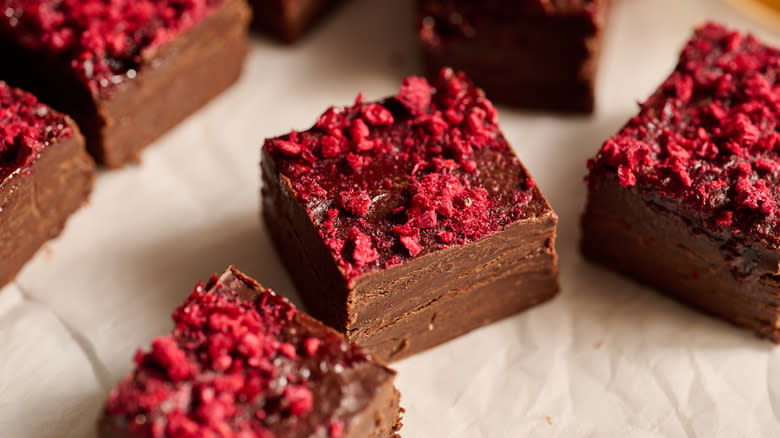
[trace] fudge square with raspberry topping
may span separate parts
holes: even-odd
[[[680,301],[754,331],[761,336],[780,342],[780,189],[780,50],[760,43],[755,37],[736,32],[710,22],[700,27],[684,49],[674,72],[642,106],[639,114],[604,144],[597,156],[589,162],[587,207],[582,219],[583,231],[582,250],[587,257],[656,287]]]
[[[99,424],[100,438],[188,438],[192,437],[255,438],[393,438],[400,427],[399,393],[393,386],[395,372],[373,359],[362,347],[347,343],[343,336],[296,309],[290,302],[231,267],[219,277],[215,276],[206,284],[199,284],[181,307],[172,315],[176,325],[171,335],[154,339],[149,351],[138,351],[135,357],[136,369],[110,393]]]
[[[41,103],[31,94],[11,87],[0,80],[0,288],[12,280],[24,265],[46,241],[59,235],[71,214],[86,202],[92,189],[94,177],[94,163],[86,151],[83,139],[76,125],[71,119]]]
[[[310,130],[266,140],[262,152],[262,213],[273,240],[310,313],[387,360],[396,360],[426,349],[552,298],[557,292],[557,255],[554,248],[557,217],[499,130],[497,112],[481,90],[475,87],[465,75],[444,68],[432,85],[420,77],[405,78],[397,95],[375,103],[365,102],[361,94],[352,107],[330,107]]]
[[[78,124],[86,139],[87,148],[99,163],[113,168],[137,161],[141,150],[235,82],[240,74],[248,49],[248,30],[251,10],[244,0],[0,0],[0,76],[11,84],[30,90],[47,103],[71,116]]]
[[[249,0],[255,12],[253,19],[253,27],[261,32],[269,34],[287,43],[295,43],[300,39],[330,12],[343,0]]]
[[[612,0],[417,0],[417,30],[425,68],[429,75],[436,75],[443,65],[463,70],[490,95],[496,103],[534,109],[582,113],[592,113],[595,103],[595,88],[602,43]]]

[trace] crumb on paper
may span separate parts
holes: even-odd
[[[46,261],[50,261],[54,255],[54,251],[50,244],[46,243],[44,243],[40,250],[44,260]]]
[[[550,416],[546,416],[544,417],[546,421],[548,424],[548,425],[552,426],[552,421]]]

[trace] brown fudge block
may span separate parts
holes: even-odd
[[[423,51],[424,64],[429,76],[435,76],[441,67],[446,66],[466,71],[497,103],[533,109],[588,113],[593,111],[595,99],[595,83],[605,24],[610,0],[417,0],[417,28]]]
[[[248,49],[247,31],[251,13],[245,0],[195,0],[188,2],[157,0],[106,2],[98,0],[72,1],[37,0],[23,3],[16,0],[0,0],[0,7],[6,12],[0,16],[0,77],[34,92],[44,101],[72,116],[85,135],[88,149],[98,162],[113,168],[138,161],[141,150],[238,80]]]
[[[91,191],[94,177],[94,163],[86,152],[83,139],[76,125],[67,117],[39,102],[30,94],[11,87],[0,80],[0,189],[0,288],[11,281],[22,267],[46,241],[59,235],[70,215],[86,202]]]
[[[778,215],[780,126],[780,51],[753,38],[711,23],[701,26],[684,49],[675,70],[620,132],[606,141],[598,155],[589,162],[588,199],[583,221],[582,250],[587,257],[650,285],[687,304],[751,330],[780,343],[780,224]]]
[[[175,327],[171,335],[153,339],[150,351],[139,351],[135,357],[136,368],[110,394],[99,422],[99,437],[104,438],[189,438],[193,437],[252,438],[393,438],[400,427],[399,393],[393,386],[395,372],[374,359],[362,347],[347,343],[341,335],[298,310],[288,301],[231,267],[219,277],[215,276],[206,284],[199,284],[187,300],[173,314]]]
[[[329,12],[341,2],[341,0],[251,0],[254,11],[253,27],[259,31],[269,34],[287,43],[293,43],[299,40]]]
[[[360,96],[353,107],[329,109],[310,130],[267,140],[262,151],[262,214],[276,246],[312,314],[387,360],[398,360],[550,299],[557,293],[557,256],[554,249],[556,215],[499,130],[496,111],[481,91],[464,76],[445,68],[432,87],[424,78],[406,78],[398,95],[376,103],[366,103]]]

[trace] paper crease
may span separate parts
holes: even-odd
[[[79,331],[76,327],[63,318],[57,311],[46,303],[35,298],[35,296],[25,289],[26,288],[17,281],[13,281],[13,285],[17,287],[23,300],[34,305],[44,309],[52,315],[63,327],[89,363],[94,376],[102,389],[107,392],[112,388],[113,384],[110,374],[106,366],[99,358],[93,344],[89,341],[87,336]]]

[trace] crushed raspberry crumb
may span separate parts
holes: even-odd
[[[780,197],[780,145],[780,50],[763,44],[751,35],[744,35],[714,23],[708,23],[698,29],[683,51],[675,71],[641,107],[640,113],[617,134],[606,141],[597,157],[589,162],[589,183],[611,172],[623,186],[644,192],[663,205],[672,205],[688,218],[697,218],[697,225],[707,229],[743,233],[776,244],[780,244],[780,227],[777,208]]]
[[[16,39],[17,43],[31,50],[40,51],[56,59],[62,59],[78,78],[86,84],[93,93],[106,93],[114,86],[136,75],[143,63],[143,54],[163,45],[202,21],[226,0],[0,0],[0,31],[7,32]]]
[[[425,78],[417,77],[410,77],[402,80],[401,88],[397,96],[398,101],[407,108],[412,115],[417,116],[425,114],[431,105],[431,100],[434,90]]]
[[[367,191],[363,190],[348,190],[339,194],[339,199],[342,209],[355,215],[361,217],[367,216],[371,206],[371,199]]]
[[[328,428],[330,438],[342,438],[344,431],[344,425],[342,421],[338,420],[337,421],[333,421],[329,423]]]
[[[38,101],[33,95],[9,86],[4,82],[0,81],[0,136],[0,182],[16,170],[30,165],[47,146],[60,140],[73,137],[73,132],[67,123],[66,117]]]
[[[372,103],[365,106],[361,111],[363,118],[370,124],[374,126],[388,126],[394,124],[394,119],[392,113],[387,109],[381,105],[374,103]]]
[[[379,257],[378,253],[374,248],[370,237],[360,231],[359,227],[352,227],[349,232],[349,239],[352,243],[354,247],[353,254],[353,260],[356,265],[361,266],[374,261]]]
[[[293,416],[301,416],[306,414],[312,410],[313,404],[313,399],[311,391],[308,388],[299,386],[288,386],[284,391],[283,397],[287,402],[289,406],[290,412]]]
[[[350,281],[368,271],[395,266],[422,254],[472,242],[500,230],[515,221],[550,212],[533,179],[527,174],[500,131],[496,109],[464,74],[444,68],[432,84],[420,76],[404,79],[397,95],[379,102],[366,103],[361,94],[352,107],[328,109],[310,130],[267,140],[263,149],[275,162],[279,171],[293,182],[296,198],[306,210],[321,236]],[[301,148],[295,155],[288,152],[290,141]],[[307,152],[315,159],[306,159]]]
[[[304,342],[304,347],[306,351],[309,356],[314,356],[319,348],[320,344],[320,341],[316,338],[307,338]]]

